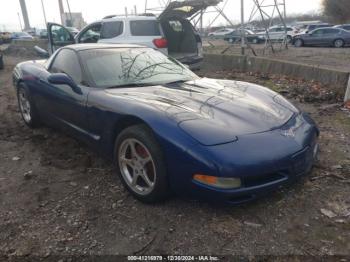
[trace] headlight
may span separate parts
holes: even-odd
[[[199,174],[195,174],[193,178],[196,181],[200,183],[218,188],[223,189],[233,189],[240,188],[242,184],[241,181],[241,179],[237,178],[230,178],[218,177],[210,176]]]

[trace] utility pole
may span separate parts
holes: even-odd
[[[28,14],[26,6],[25,0],[18,0],[20,1],[20,5],[21,7],[22,13],[24,24],[24,30],[30,30],[30,25],[29,21]]]
[[[147,0],[145,0],[145,13],[147,13]]]
[[[73,26],[73,21],[71,12],[69,2],[70,1],[66,0],[67,5],[70,18],[70,25],[68,26]]]
[[[244,0],[241,0],[241,54],[244,55],[245,55],[245,34],[244,17]]]
[[[21,31],[23,31],[22,23],[21,20],[19,12],[17,12],[18,17]],[[5,30],[4,29],[4,31],[5,31]]]
[[[59,9],[61,21],[62,26],[63,25],[65,25],[65,22],[63,17],[64,11],[63,3],[62,0],[58,0],[59,5]]]
[[[203,9],[201,9],[200,18],[200,34],[202,38],[204,34],[203,30],[204,32],[203,27]]]
[[[44,17],[45,25],[46,27],[47,23],[47,22],[45,10],[43,0],[41,0],[42,8]]]

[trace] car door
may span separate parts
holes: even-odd
[[[305,44],[314,45],[323,45],[325,41],[324,38],[324,29],[317,29],[308,34],[304,41]]]
[[[75,40],[74,37],[68,29],[63,26],[59,24],[53,23],[48,23],[47,26],[47,33],[49,45],[48,51],[49,49],[49,55],[52,55],[56,50],[60,48],[68,45],[75,44]]]
[[[324,29],[324,44],[331,45],[333,45],[335,40],[338,38],[342,38],[340,34],[341,34],[341,31],[339,29],[331,28],[326,28],[328,29]]]
[[[41,75],[41,80],[45,86],[43,95],[40,104],[43,110],[47,110],[50,117],[53,122],[58,123],[62,126],[75,131],[78,132],[86,133],[88,129],[88,122],[86,108],[87,98],[90,90],[86,83],[86,82],[78,55],[74,50],[67,48],[63,48],[54,58],[45,75]],[[77,90],[73,90],[70,86],[64,84],[60,85],[49,83],[48,78],[50,75],[55,73],[65,73],[74,81],[78,88]]]

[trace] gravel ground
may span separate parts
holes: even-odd
[[[350,72],[349,64],[350,60],[350,48],[348,47],[343,48],[321,47],[308,47],[296,48],[290,45],[288,49],[281,48],[281,44],[275,42],[274,47],[277,52],[272,53],[270,49],[266,50],[263,54],[265,44],[251,45],[258,56],[264,56],[276,59],[289,61],[301,63],[318,67],[321,67],[343,71]],[[204,51],[210,53],[219,53],[231,46],[230,50],[226,50],[226,54],[240,54],[241,50],[239,44],[232,45],[225,41],[221,40],[210,40],[209,42],[205,40],[204,43]],[[249,48],[246,52],[249,55],[253,55]]]
[[[302,255],[311,256],[339,255],[350,256],[350,116],[349,112],[343,110],[335,97],[331,97],[329,101],[322,96],[322,85],[288,79],[230,72],[199,72],[205,76],[233,78],[264,84],[289,96],[303,109],[311,114],[320,126],[321,133],[320,142],[321,148],[320,161],[309,176],[299,183],[279,191],[264,199],[239,207],[219,207],[189,199],[182,199],[176,196],[162,204],[146,205],[136,201],[124,190],[119,180],[115,178],[111,164],[93,152],[83,144],[55,130],[44,128],[33,130],[26,127],[21,121],[11,80],[12,67],[24,58],[5,56],[6,69],[0,72],[0,260],[18,256],[35,255],[45,257],[68,255],[163,254],[190,254],[241,255],[250,257],[259,255],[286,256]],[[319,99],[309,101],[301,92],[295,92],[297,87],[319,93]]]

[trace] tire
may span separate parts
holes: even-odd
[[[258,39],[254,38],[252,41],[253,44],[258,44]]]
[[[333,44],[335,46],[333,47],[340,48],[344,47],[345,43],[343,39],[336,39]]]
[[[229,38],[228,41],[228,42],[232,44],[233,42],[234,44],[234,42],[233,38]]]
[[[287,35],[286,39],[288,44],[291,43],[293,39],[292,38],[290,35]]]
[[[165,164],[161,148],[155,138],[152,131],[144,124],[131,126],[125,129],[116,138],[114,150],[114,161],[117,173],[126,189],[137,199],[145,203],[155,203],[166,199],[170,194]]]
[[[294,45],[296,47],[303,47],[304,45],[304,43],[302,39],[296,39]]]
[[[17,91],[17,96],[18,104],[21,116],[26,125],[30,127],[31,128],[36,128],[40,126],[40,120],[35,105],[32,100],[29,92],[25,85],[21,82],[18,86]]]
[[[4,56],[0,55],[0,70],[5,68],[4,67],[3,57]]]

